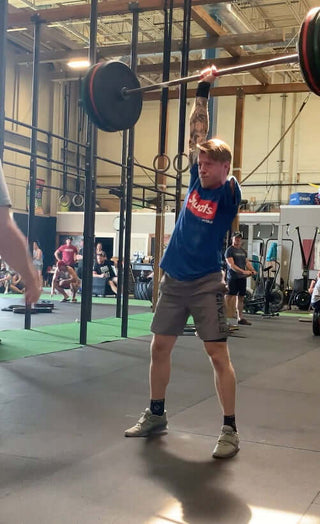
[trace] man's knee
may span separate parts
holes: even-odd
[[[212,363],[213,363],[214,367],[223,367],[230,364],[230,360],[229,353],[227,343],[226,341],[205,341],[204,343],[206,352],[211,359]]]

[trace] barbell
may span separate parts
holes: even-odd
[[[147,86],[141,87],[139,81],[134,73],[127,65],[120,61],[111,61],[109,62],[100,62],[90,67],[83,79],[81,96],[83,105],[90,119],[99,129],[110,132],[128,129],[134,126],[140,116],[142,108],[142,96],[144,92],[200,80],[208,74],[208,68],[198,74]],[[216,77],[220,77],[258,68],[287,63],[299,63],[304,80],[313,93],[320,96],[320,7],[309,10],[302,24],[299,32],[297,53],[283,56],[276,56],[268,60],[254,62],[220,69],[216,69],[214,65],[211,66],[211,74]]]

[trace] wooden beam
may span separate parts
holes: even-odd
[[[190,42],[190,50],[198,50],[214,48],[226,48],[230,45],[248,45],[274,43],[284,42],[283,30],[273,29],[261,32],[240,34],[228,34],[221,36],[202,38],[193,38]],[[83,57],[88,55],[88,49],[84,48],[81,50],[76,50],[69,52],[61,51],[41,53],[39,58],[40,62],[62,62],[67,61],[73,58]],[[97,55],[101,58],[109,58],[129,56],[131,51],[130,44],[114,45],[101,46],[97,48]],[[161,41],[141,43],[137,45],[137,49],[138,55],[149,55],[163,52],[163,42]],[[18,64],[30,63],[32,60],[32,54],[25,53],[17,56],[16,60]],[[181,40],[174,40],[172,43],[172,52],[181,51]]]
[[[287,56],[283,53],[278,55],[272,54],[264,54],[236,57],[226,57],[214,59],[209,59],[193,60],[189,61],[189,74],[192,75],[213,64],[219,69],[229,67],[246,64],[250,64],[259,60],[270,60],[276,57]],[[65,71],[52,73],[49,80],[56,81],[77,81],[85,73],[69,69],[71,71]],[[137,67],[137,75],[154,74],[161,74],[163,66],[161,62],[156,64],[144,64]],[[181,66],[180,61],[171,63],[170,73],[180,73]]]
[[[44,9],[37,11],[29,9],[19,9],[19,12],[11,13],[8,14],[8,27],[22,27],[31,23],[31,17],[37,14],[47,23],[71,20],[81,20],[90,18],[90,4],[66,6]],[[130,6],[135,4],[129,0],[104,0],[97,5],[98,16],[110,16],[127,14],[131,12]],[[140,11],[152,11],[163,10],[163,0],[139,0],[137,3]],[[193,0],[193,5],[215,4],[231,0]],[[173,0],[173,4],[174,8],[184,8],[184,0]]]
[[[210,15],[203,7],[199,6],[192,8],[192,18],[209,34],[215,36],[223,36],[227,34],[227,33]],[[257,79],[261,84],[269,84],[270,82],[269,76],[261,69],[257,69],[251,73],[253,77]],[[246,52],[238,46],[237,47],[230,45],[225,45],[225,50],[232,56],[241,56],[246,54]]]
[[[261,85],[251,85],[227,86],[212,88],[210,92],[212,97],[223,96],[236,96],[239,89],[242,89],[244,95],[252,95],[275,94],[305,92],[309,92],[310,90],[308,86],[304,83],[297,83],[271,84],[265,86]],[[144,101],[160,100],[161,93],[156,91],[144,93]],[[169,90],[169,99],[179,99],[179,92],[178,88]],[[194,99],[196,95],[196,89],[188,89],[187,96],[190,99]]]

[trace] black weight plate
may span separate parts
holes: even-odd
[[[121,95],[124,88],[131,89],[140,88],[140,84],[135,75],[127,65],[121,62],[115,61],[114,62],[102,63],[97,64],[93,69],[88,82],[88,89],[90,98],[90,102],[96,117],[100,123],[98,128],[109,131],[116,131],[128,129],[134,126],[140,116],[142,108],[142,94],[140,92],[125,96]]]
[[[18,307],[13,309],[13,313],[21,314],[25,314],[26,310],[26,308],[24,307]],[[31,314],[35,314],[39,312],[37,311],[33,308],[31,308],[30,311]]]
[[[316,19],[314,30],[314,56],[315,64],[317,71],[317,78],[320,78],[320,8],[319,10]]]
[[[320,71],[317,67],[315,57],[315,29],[317,24],[317,20],[320,10],[318,7],[312,15],[309,24],[307,32],[307,52],[310,70],[312,78],[312,83],[316,86],[317,90],[317,94],[320,94]]]
[[[313,23],[317,14],[318,14],[319,8],[314,8],[309,11],[300,29],[298,45],[300,69],[305,80],[311,91],[320,96],[320,87],[317,83],[314,76],[314,69],[315,67],[313,57]]]
[[[81,88],[81,98],[82,104],[91,121],[99,128],[102,124],[96,115],[93,106],[92,106],[89,88],[90,79],[96,65],[90,67],[82,81]]]
[[[24,307],[23,304],[18,304],[16,305],[10,305],[1,309],[3,311],[10,311],[12,312],[14,308]]]
[[[295,305],[297,305],[299,309],[303,310],[307,310],[309,308],[311,300],[311,295],[306,291],[301,291],[295,295],[295,300],[294,298]]]
[[[302,75],[309,88],[313,91],[313,87],[312,86],[309,82],[308,71],[308,69],[305,64],[304,55],[304,49],[306,46],[306,30],[307,26],[306,19],[305,19],[302,24],[300,29],[298,43],[299,63]]]
[[[320,312],[314,310],[313,315],[312,322],[313,334],[316,336],[320,336]]]
[[[34,304],[34,307],[39,309],[40,308],[49,308],[53,309],[54,307],[54,303],[49,301],[45,301],[38,303]]]

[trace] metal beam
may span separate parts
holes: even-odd
[[[60,6],[53,8],[39,10],[38,12],[30,9],[19,9],[19,12],[12,13],[8,15],[8,27],[20,27],[31,24],[31,17],[38,13],[41,14],[41,18],[48,23],[71,20],[90,19],[90,2],[89,4],[66,6]],[[126,0],[105,0],[97,4],[98,16],[110,16],[127,14],[131,12],[130,5],[130,1]],[[163,10],[163,0],[139,0],[138,5],[140,11],[159,11]],[[231,0],[193,0],[193,5],[217,4],[223,2],[228,2]],[[184,0],[173,0],[173,4],[174,8],[184,8]]]
[[[229,46],[263,44],[284,42],[283,30],[273,29],[265,31],[253,33],[239,34],[228,34],[221,36],[202,38],[194,38],[190,40],[190,50],[199,50],[213,48],[226,48]],[[87,48],[80,50],[75,50],[69,52],[63,51],[40,53],[40,63],[53,62],[64,62],[73,58],[77,58],[87,56]],[[130,44],[114,45],[101,46],[97,48],[97,54],[99,58],[110,58],[128,56],[130,55]],[[138,48],[138,55],[151,55],[155,53],[162,53],[163,48],[163,44],[161,40],[154,42],[139,43]],[[32,59],[32,55],[27,53],[25,54],[17,55],[17,64],[31,63]],[[181,40],[174,40],[172,43],[172,52],[181,51]]]

